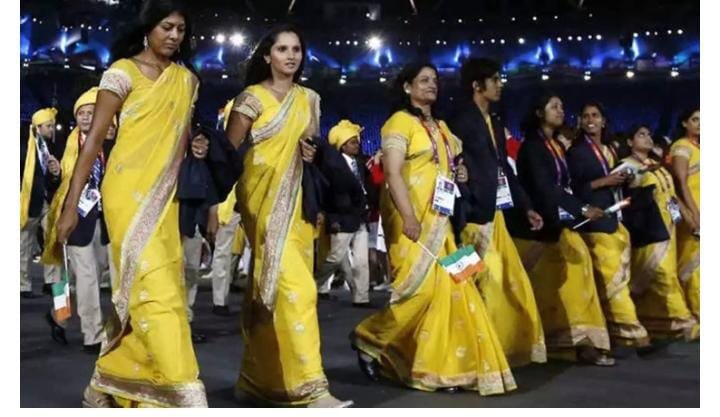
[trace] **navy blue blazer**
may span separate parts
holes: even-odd
[[[568,151],[567,158],[572,180],[572,189],[574,193],[584,204],[588,204],[605,209],[615,204],[614,194],[611,188],[605,187],[593,190],[590,185],[592,181],[606,176],[601,163],[591,147],[583,138],[579,138]],[[618,227],[618,220],[616,215],[611,215],[587,223],[577,230],[586,233],[614,233]]]
[[[513,236],[525,239],[544,241],[557,241],[563,228],[569,225],[565,222],[561,222],[559,218],[559,206],[579,220],[584,219],[582,212],[583,203],[571,193],[565,190],[571,186],[570,171],[560,162],[556,165],[554,157],[550,150],[545,146],[544,139],[536,132],[529,132],[519,150],[516,166],[518,171],[517,178],[531,200],[534,208],[543,218],[544,222],[543,228],[538,231],[532,231],[526,216],[514,216],[508,217],[508,229]],[[558,164],[560,168],[560,176],[558,176]]]
[[[498,182],[498,167],[502,168],[508,180],[515,208],[521,211],[526,211],[532,208],[530,201],[515,175],[507,160],[506,143],[503,121],[495,114],[491,114],[494,134],[497,144],[497,152],[490,135],[490,131],[481,112],[474,103],[468,103],[464,109],[448,122],[449,129],[462,141],[463,150],[460,156],[468,170],[468,183],[459,185],[462,196],[456,203],[455,213],[452,219],[453,225],[456,232],[461,231],[466,223],[484,224],[493,220],[496,209],[496,198]]]
[[[346,233],[356,232],[362,225],[368,223],[369,209],[368,197],[363,190],[363,185],[366,190],[370,190],[368,182],[369,173],[364,163],[360,158],[356,158],[361,177],[362,183],[355,176],[341,153],[333,148],[329,148],[325,156],[321,169],[329,183],[324,209],[326,216],[326,229],[329,234],[341,232]]]

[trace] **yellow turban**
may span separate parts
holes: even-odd
[[[39,110],[32,115],[32,125],[36,127],[40,125],[50,121],[54,122],[56,118],[58,111],[54,108],[44,108]]]
[[[350,120],[343,119],[335,126],[330,130],[328,139],[330,144],[340,150],[344,144],[352,138],[359,135],[363,129],[362,127],[349,121]]]
[[[85,105],[91,104],[95,104],[97,99],[98,87],[92,87],[92,88],[83,93],[77,100],[74,105],[73,111],[73,115],[76,115],[79,108]]]

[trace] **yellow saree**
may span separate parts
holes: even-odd
[[[544,333],[533,290],[527,273],[524,268],[519,254],[507,230],[503,210],[496,210],[493,221],[483,225],[468,223],[461,233],[461,239],[464,244],[473,245],[487,265],[487,269],[478,275],[478,286],[499,339],[510,364],[514,367],[536,362],[542,363],[547,361]]]
[[[578,346],[590,346],[603,350],[610,350],[610,341],[598,295],[595,287],[591,259],[586,245],[578,233],[568,229],[563,229],[557,242],[543,242],[516,238],[514,241],[531,281],[541,317],[548,350],[564,353]]]
[[[117,403],[126,407],[207,407],[204,385],[198,378],[198,368],[191,340],[187,316],[183,271],[183,256],[179,227],[179,205],[175,195],[178,171],[187,143],[187,131],[196,94],[194,76],[183,67],[172,63],[155,82],[146,78],[132,61],[121,58],[104,75],[99,87],[113,92],[123,99],[116,143],[108,161],[102,188],[104,214],[111,243],[111,264],[115,271],[112,287],[113,308],[105,327],[106,334],[91,382],[93,389],[112,395]]]
[[[661,167],[652,172],[647,172],[637,175],[629,186],[632,188],[654,186],[653,198],[670,235],[670,239],[663,241],[632,249],[631,294],[635,303],[638,318],[652,338],[679,338],[692,339],[698,336],[699,326],[687,307],[682,287],[678,278],[676,239],[675,228],[668,205],[671,198],[676,198],[671,175],[665,168]],[[632,157],[622,160],[626,163],[634,165],[639,169],[644,166]]]
[[[482,395],[501,394],[517,387],[478,290],[471,280],[458,283],[416,243],[411,241],[402,233],[403,223],[387,189],[383,188],[380,205],[385,233],[388,244],[393,288],[390,303],[385,309],[367,318],[354,329],[353,341],[358,349],[378,361],[382,373],[415,389],[430,391],[448,387],[457,387],[477,391]],[[421,223],[422,231],[419,241],[437,256],[442,257],[457,250],[448,217],[432,211],[432,197],[437,174],[449,174],[449,163],[442,136],[437,128],[429,128],[438,148],[439,164],[434,163],[430,137],[418,118],[402,111],[394,114],[384,125],[381,132],[383,149],[396,149],[405,153],[406,157],[402,173],[416,217]],[[453,153],[459,154],[461,144],[441,121],[440,127],[450,141]]]
[[[677,235],[678,257],[678,275],[683,287],[688,306],[696,319],[700,321],[700,240],[692,232],[685,222],[681,222],[678,226]],[[685,137],[676,141],[671,148],[670,153],[673,157],[678,156],[687,158],[689,163],[687,180],[689,189],[696,206],[700,208],[700,148]]]
[[[629,233],[622,223],[618,222],[618,229],[613,233],[580,233],[591,254],[596,286],[603,308],[609,333],[613,344],[638,347],[647,345],[649,341],[647,332],[638,319],[635,306],[630,295],[629,285],[631,273],[630,266],[631,250]],[[607,146],[603,145],[601,150],[610,166],[614,166],[616,161],[614,155]]]
[[[319,96],[313,91],[296,84],[280,102],[260,84],[249,87],[236,98],[234,110],[249,117],[253,122],[248,139],[253,143],[244,159],[244,170],[238,183],[237,191],[243,224],[252,248],[253,261],[251,287],[246,290],[242,327],[245,349],[236,389],[264,402],[280,405],[304,405],[329,395],[327,381],[321,363],[319,329],[316,306],[317,297],[313,274],[313,226],[302,218],[302,196],[301,181],[303,169],[299,140],[317,133],[319,124]]]

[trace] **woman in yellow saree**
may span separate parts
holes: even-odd
[[[687,209],[683,216],[683,220],[678,226],[677,234],[678,246],[678,275],[683,287],[689,308],[699,323],[700,317],[700,154],[700,113],[699,108],[681,115],[679,128],[685,132],[684,136],[673,143],[670,152],[672,160],[672,170],[675,181],[678,197]]]
[[[285,406],[348,407],[352,401],[340,401],[330,394],[321,361],[319,327],[316,307],[317,297],[313,274],[313,251],[314,225],[304,218],[302,181],[304,165],[313,161],[315,150],[306,140],[319,133],[320,97],[313,91],[296,84],[302,71],[306,48],[297,30],[290,26],[278,26],[264,36],[251,57],[245,81],[248,86],[236,99],[227,128],[227,136],[237,148],[246,139],[251,144],[244,160],[244,169],[237,186],[237,199],[246,233],[252,248],[251,283],[245,294],[242,328],[245,350],[236,387],[236,396],[242,392],[259,402]]]
[[[124,50],[116,50],[117,61],[105,73],[100,84],[93,123],[75,167],[58,227],[58,242],[64,243],[77,222],[77,208],[83,186],[115,112],[120,112],[119,127],[115,147],[108,161],[102,186],[103,208],[111,243],[111,263],[114,273],[112,298],[113,308],[106,323],[101,352],[89,385],[84,392],[83,405],[87,407],[207,407],[204,385],[198,378],[198,368],[191,340],[185,305],[186,301],[183,274],[183,254],[179,232],[178,201],[174,198],[179,167],[186,148],[193,103],[196,97],[197,80],[191,72],[173,61],[185,61],[190,51],[187,16],[183,9],[169,1],[148,1],[139,15],[143,30],[118,43]]]
[[[362,370],[371,378],[376,379],[379,372],[412,388],[428,391],[459,388],[477,391],[482,395],[499,394],[515,389],[515,382],[478,290],[472,279],[457,283],[432,257],[445,257],[457,249],[449,218],[432,208],[436,179],[441,175],[454,179],[454,156],[461,152],[461,143],[449,130],[444,122],[433,119],[431,108],[437,97],[437,72],[431,64],[410,64],[403,69],[395,83],[394,91],[400,105],[382,128],[383,166],[389,189],[383,188],[380,205],[393,278],[390,305],[361,322],[351,335],[353,347],[358,350],[358,360]],[[457,181],[468,181],[464,167],[458,166]]]
[[[572,223],[585,218],[595,219],[603,216],[602,210],[588,206],[583,211],[583,203],[574,196],[570,188],[571,180],[563,145],[557,140],[558,130],[563,124],[565,112],[560,98],[552,94],[543,94],[529,110],[525,123],[525,138],[517,158],[518,179],[544,220],[543,228],[537,231],[531,230],[530,225],[518,216],[511,216],[509,224],[514,241],[531,281],[541,317],[549,356],[572,361],[578,360],[600,366],[612,366],[615,360],[609,357],[610,341],[599,297],[594,282],[592,259],[586,245],[579,233],[571,229]]]
[[[629,233],[622,224],[619,213],[597,218],[578,229],[590,251],[597,289],[605,315],[607,326],[613,346],[626,346],[645,347],[650,344],[647,332],[638,319],[636,310],[629,291],[631,250]],[[619,199],[620,187],[629,179],[626,171],[612,171],[617,161],[614,151],[602,142],[606,121],[604,110],[600,104],[591,102],[584,105],[580,116],[582,131],[566,154],[572,181],[572,192],[585,203],[605,210],[615,204]]]
[[[632,154],[621,162],[633,168],[637,173],[628,185],[626,194],[632,198],[633,204],[624,211],[624,222],[630,233],[633,247],[632,252],[631,293],[636,306],[638,317],[653,339],[673,339],[682,338],[690,340],[698,336],[699,327],[688,308],[678,276],[675,226],[681,219],[681,213],[688,210],[677,200],[671,174],[650,156],[654,144],[648,127],[641,125],[629,131],[632,136],[627,140]]]
[[[454,229],[464,244],[473,246],[487,265],[487,270],[478,274],[477,282],[488,312],[507,359],[512,367],[522,366],[531,362],[542,363],[547,361],[546,349],[542,323],[530,280],[506,226],[506,219],[512,212],[520,212],[532,226],[533,230],[542,229],[543,219],[533,208],[525,192],[519,184],[512,169],[507,162],[506,142],[502,121],[495,115],[491,115],[491,105],[501,100],[503,85],[500,76],[500,63],[487,58],[470,58],[464,62],[461,71],[461,87],[468,100],[449,122],[453,130],[463,141],[463,158],[469,171],[470,179],[462,191],[461,210],[453,217]]]

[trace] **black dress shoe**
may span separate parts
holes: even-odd
[[[62,326],[58,325],[52,316],[50,312],[47,312],[45,316],[46,321],[50,325],[51,329],[51,336],[54,341],[60,344],[65,345],[69,345],[65,335],[65,330]]]
[[[370,302],[363,302],[361,303],[357,302],[353,302],[352,305],[353,307],[362,308],[372,308],[372,306]]]
[[[101,343],[97,343],[95,344],[87,345],[83,345],[83,351],[86,353],[95,355],[99,355],[101,348]]]
[[[454,394],[459,392],[459,387],[449,387],[441,389],[443,392],[451,394]]]
[[[378,367],[378,363],[375,359],[367,360],[359,350],[357,353],[358,365],[363,373],[367,377],[371,380],[376,382],[380,379]]]
[[[193,332],[191,335],[192,342],[195,343],[199,344],[200,343],[204,343],[207,341],[207,337],[205,334]]]
[[[214,314],[220,316],[228,317],[233,316],[233,314],[230,310],[228,306],[223,306],[213,305],[212,312]]]
[[[42,293],[46,295],[52,295],[52,283],[45,283],[43,286]]]
[[[322,300],[329,300],[334,301],[338,299],[337,296],[333,295],[329,293],[318,293],[318,298]]]
[[[33,293],[32,291],[21,291],[20,294],[21,297],[27,299],[33,299],[42,297],[41,295]]]

